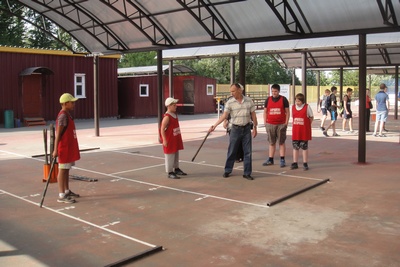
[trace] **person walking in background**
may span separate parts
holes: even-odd
[[[58,114],[56,121],[56,132],[54,144],[53,158],[58,157],[58,166],[59,170],[57,179],[58,181],[59,196],[57,200],[58,202],[69,203],[76,203],[75,198],[81,196],[71,191],[69,187],[69,170],[75,165],[75,161],[80,160],[80,155],[79,148],[74,121],[70,113],[75,109],[75,102],[79,99],[73,97],[70,93],[65,93],[60,97],[59,101],[61,105],[61,110]]]
[[[265,124],[269,145],[269,158],[263,163],[263,167],[264,166],[274,165],[274,156],[276,148],[276,143],[279,142],[280,167],[286,167],[285,158],[286,147],[285,145],[287,128],[290,116],[289,103],[286,97],[280,95],[280,86],[277,84],[273,84],[271,87],[271,96],[266,99],[264,107],[264,113],[263,117]]]
[[[176,112],[178,99],[168,97],[165,101],[165,105],[167,109],[164,115],[163,119],[161,123],[160,130],[161,138],[163,146],[163,150],[165,157],[165,167],[168,174],[168,178],[173,179],[180,179],[179,175],[188,175],[179,168],[179,150],[183,150],[183,143],[179,124],[178,117]]]
[[[326,89],[325,92],[325,94],[320,97],[319,102],[317,106],[317,112],[322,112],[322,116],[321,121],[320,128],[323,132],[325,129],[325,122],[327,117],[327,113],[328,111],[326,108],[326,102],[329,97],[331,91],[328,89]]]
[[[295,96],[295,105],[292,106],[292,115],[293,119],[292,128],[292,134],[293,156],[293,162],[290,167],[293,171],[293,169],[298,169],[298,164],[299,150],[302,149],[303,163],[303,170],[309,170],[308,161],[308,141],[312,139],[312,131],[311,126],[313,119],[313,113],[311,107],[305,103],[305,97],[301,92]]]
[[[354,132],[352,122],[352,117],[351,102],[351,98],[353,91],[353,89],[351,88],[347,88],[346,93],[343,98],[343,114],[344,114],[342,126],[342,131],[345,132],[346,130],[346,123],[348,123],[349,129],[349,133],[353,133]]]
[[[370,120],[371,110],[373,107],[370,95],[370,91],[367,87],[366,92],[366,117],[365,126],[366,132],[370,132]]]
[[[390,131],[387,129],[386,128],[386,120],[383,124],[383,131],[388,132]],[[387,118],[389,114],[389,112],[390,104],[388,107],[387,114]],[[387,88],[385,84],[385,89],[384,91],[387,95]]]
[[[382,137],[386,137],[382,132],[384,127],[384,123],[386,122],[390,108],[389,97],[386,93],[385,90],[386,90],[386,86],[383,82],[381,85],[380,83],[380,91],[375,95],[376,105],[376,118],[373,135],[377,137],[377,136]],[[378,132],[379,129],[379,134]]]
[[[326,137],[330,137],[329,136],[327,132],[331,127],[333,132],[332,136],[339,136],[336,131],[336,127],[335,125],[337,118],[338,114],[337,113],[337,98],[336,100],[337,87],[333,86],[331,89],[331,94],[328,100],[327,104],[327,108],[329,111],[331,118],[331,122],[329,126],[323,131],[323,133]]]
[[[232,125],[229,137],[229,144],[223,177],[228,178],[232,172],[239,147],[241,145],[244,151],[243,166],[244,167],[243,178],[250,180],[255,179],[251,176],[252,172],[252,145],[251,122],[253,122],[253,138],[257,137],[257,119],[255,111],[256,109],[255,105],[252,99],[243,95],[243,86],[238,83],[231,85],[230,90],[232,97],[226,102],[223,115],[218,119],[216,123],[209,128],[208,133],[212,132],[222,122],[228,119],[229,114]]]

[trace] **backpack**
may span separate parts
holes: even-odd
[[[326,110],[330,110],[331,106],[331,101],[332,103],[331,99],[331,95],[328,95],[330,96],[326,98],[325,102],[325,106]]]

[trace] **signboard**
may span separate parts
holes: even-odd
[[[280,84],[280,95],[285,96],[289,101],[290,97],[290,84]],[[270,94],[268,95],[272,95],[271,89],[272,83],[270,86]]]

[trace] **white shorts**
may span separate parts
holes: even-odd
[[[73,163],[59,163],[58,166],[59,169],[71,169],[73,165],[74,167],[75,163],[76,162],[71,162]]]

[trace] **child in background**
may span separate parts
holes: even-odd
[[[303,151],[303,170],[309,170],[308,161],[308,141],[312,139],[312,133],[311,126],[313,119],[313,113],[311,107],[305,103],[305,97],[301,92],[295,96],[295,105],[292,106],[292,115],[293,119],[292,130],[293,157],[293,162],[291,165],[291,169],[298,169],[298,164],[299,150],[302,149]]]
[[[160,132],[163,146],[163,150],[165,155],[165,163],[166,171],[168,174],[168,178],[175,179],[180,179],[179,175],[188,175],[179,168],[179,150],[183,150],[183,143],[178,119],[176,111],[178,99],[175,99],[170,97],[165,100],[165,105],[167,108],[166,112],[161,123]]]

